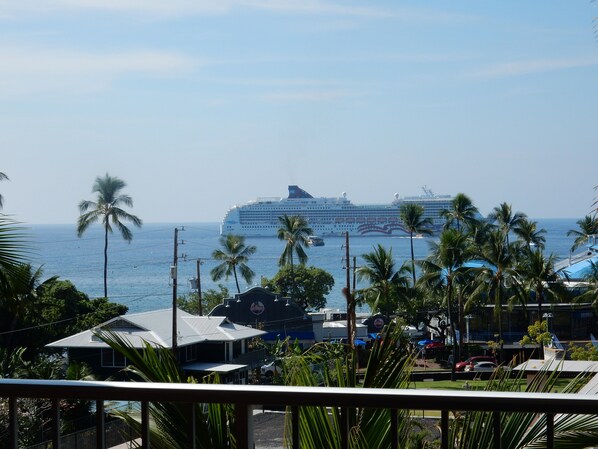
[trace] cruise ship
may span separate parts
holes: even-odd
[[[276,236],[280,225],[279,217],[286,215],[300,215],[304,217],[315,234],[322,236],[344,236],[347,232],[352,236],[385,235],[407,235],[398,215],[401,204],[412,203],[420,204],[424,209],[424,218],[431,218],[435,230],[439,230],[445,222],[440,211],[450,208],[453,197],[449,195],[436,195],[424,186],[424,195],[412,197],[400,197],[396,193],[393,201],[387,204],[369,205],[356,205],[350,201],[344,192],[341,197],[314,197],[296,185],[289,185],[287,198],[259,198],[242,205],[230,207],[221,224],[220,235],[233,234],[255,237],[267,237]]]

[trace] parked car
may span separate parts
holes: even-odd
[[[470,364],[465,367],[465,371],[481,372],[484,371],[493,371],[495,370],[499,367],[496,363],[488,361],[478,361],[480,362],[472,363]]]
[[[475,364],[477,362],[486,361],[491,362],[496,364],[496,360],[494,357],[490,356],[473,356],[471,357],[470,357],[464,361],[458,362],[455,365],[455,370],[458,371],[464,371],[466,367],[467,366],[473,363]]]
[[[445,347],[445,344],[442,342],[437,341],[433,341],[433,342],[427,344],[423,347],[427,350],[431,350],[440,349]]]
[[[275,374],[278,375],[282,373],[282,369],[279,365],[280,362],[277,363],[276,361],[272,361],[262,366],[261,367],[261,375],[264,376],[268,378],[273,377]]]

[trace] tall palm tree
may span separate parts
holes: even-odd
[[[521,259],[517,268],[523,289],[524,299],[527,302],[533,291],[537,304],[538,323],[543,320],[542,305],[545,297],[552,299],[561,297],[564,293],[564,289],[561,282],[559,282],[559,277],[555,272],[554,266],[556,258],[552,253],[546,257],[541,249],[539,248],[532,251],[524,251]]]
[[[415,203],[407,203],[401,205],[399,215],[405,229],[409,234],[410,238],[411,261],[412,269],[413,285],[415,285],[416,281],[415,260],[414,255],[413,238],[414,234],[418,234],[431,235],[432,233],[431,227],[433,223],[430,218],[423,218],[424,210],[423,206]]]
[[[457,346],[456,327],[452,315],[454,294],[464,278],[464,274],[468,271],[464,264],[470,259],[470,253],[468,239],[465,234],[454,228],[449,228],[442,232],[438,243],[434,242],[430,244],[431,250],[428,258],[420,262],[424,275],[419,279],[423,284],[435,289],[444,291],[448,319],[451,329],[453,345],[453,362],[451,370],[454,376],[456,362],[460,357],[463,339],[459,338],[459,346]],[[460,332],[462,336],[464,308],[462,302],[462,295],[457,295],[459,315],[458,319]]]
[[[474,296],[486,295],[487,298],[494,298],[494,314],[498,322],[498,334],[500,349],[500,357],[502,358],[503,339],[502,334],[502,309],[506,299],[510,298],[519,286],[519,280],[518,273],[515,266],[518,256],[519,245],[512,243],[508,244],[505,237],[505,231],[502,229],[497,229],[488,234],[488,239],[481,252],[476,256],[486,264],[480,269],[477,277],[479,283]]]
[[[211,276],[214,281],[218,281],[224,277],[226,280],[232,274],[234,277],[238,293],[240,292],[237,270],[238,266],[242,278],[250,285],[255,274],[247,265],[250,256],[256,252],[257,248],[253,245],[246,246],[244,236],[230,234],[225,236],[220,237],[219,241],[223,249],[217,249],[213,251],[212,256],[215,260],[223,262],[211,270]]]
[[[514,234],[525,244],[528,249],[532,246],[535,246],[540,249],[544,249],[545,245],[546,239],[543,234],[546,234],[546,229],[537,229],[537,222],[526,218],[523,218],[517,227],[513,229]]]
[[[579,227],[579,231],[574,229],[567,231],[567,236],[575,236],[574,242],[571,248],[571,252],[575,251],[578,247],[584,244],[588,241],[588,237],[592,235],[598,235],[598,220],[590,215],[586,215],[583,219],[578,220],[576,223]]]
[[[0,173],[0,181],[4,180],[8,180],[9,179],[7,175],[1,172]],[[0,193],[0,209],[4,208],[3,207],[3,197]]]
[[[441,216],[446,219],[445,229],[449,227],[456,221],[457,230],[461,231],[461,225],[462,223],[468,226],[473,222],[475,222],[479,210],[474,205],[471,199],[463,193],[458,193],[453,199],[451,203],[451,208],[446,210],[441,211]]]
[[[93,185],[92,193],[97,193],[97,197],[96,201],[92,201],[84,200],[79,203],[79,209],[81,213],[77,225],[77,234],[80,238],[91,224],[101,221],[104,231],[104,296],[108,298],[107,285],[108,245],[108,234],[113,232],[113,225],[117,228],[124,239],[128,242],[132,240],[133,234],[123,221],[129,221],[137,227],[142,227],[142,220],[122,209],[122,205],[133,207],[133,199],[128,195],[119,193],[126,187],[126,183],[120,179],[107,174],[103,177],[97,177]]]
[[[408,283],[408,277],[410,269],[404,264],[398,271],[396,268],[392,253],[392,249],[387,250],[382,245],[378,244],[371,253],[364,254],[361,256],[365,262],[363,266],[359,267],[356,272],[358,279],[364,279],[368,281],[370,285],[359,292],[359,296],[369,305],[373,313],[380,312],[387,315],[391,314],[397,309],[400,290],[406,288]]]
[[[488,215],[488,219],[494,222],[496,222],[503,233],[508,247],[509,245],[509,233],[520,227],[523,220],[527,218],[526,213],[518,212],[513,213],[511,205],[503,201],[499,206],[495,207],[492,212]]]
[[[309,235],[313,234],[313,231],[304,217],[299,215],[291,216],[285,215],[279,217],[280,227],[277,232],[278,239],[286,242],[284,249],[279,259],[278,265],[281,267],[286,265],[290,265],[291,271],[291,277],[293,281],[292,296],[294,296],[295,284],[293,271],[294,263],[294,255],[295,253],[301,265],[306,265],[308,257],[304,249],[308,247]]]

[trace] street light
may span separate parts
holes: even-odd
[[[547,321],[547,326],[548,332],[550,332],[552,334],[551,324],[550,319],[554,318],[552,313],[545,313],[541,316]]]

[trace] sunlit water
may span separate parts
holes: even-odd
[[[108,267],[108,295],[111,300],[128,306],[131,313],[164,308],[171,306],[173,292],[169,271],[174,259],[174,228],[183,226],[178,224],[145,224],[141,229],[133,229],[134,239],[129,245],[116,233],[109,236]],[[100,225],[92,226],[82,238],[77,238],[74,225],[31,225],[29,229],[33,243],[33,265],[43,265],[44,278],[55,275],[73,282],[77,288],[92,297],[103,296],[103,232]],[[211,259],[212,250],[219,248],[219,223],[214,223],[185,224],[184,231],[179,231],[177,292],[182,295],[192,292],[189,280],[196,277],[198,257],[202,262],[200,269],[202,289],[216,288],[217,284],[211,280],[210,271],[217,263]],[[323,269],[335,276],[335,286],[328,298],[328,307],[345,309],[345,299],[340,290],[346,285],[345,237],[326,237],[325,246],[308,248],[309,264]],[[284,243],[275,238],[248,238],[246,243],[257,246],[257,251],[248,264],[256,274],[253,285],[259,285],[261,276],[273,277],[278,269],[277,263],[283,249]],[[355,255],[357,267],[362,262],[361,255],[370,252],[378,244],[391,249],[398,266],[410,257],[409,239],[404,237],[368,237],[350,237],[349,244],[351,266]],[[560,258],[567,258],[574,238],[565,236],[568,230],[577,228],[576,219],[538,219],[539,227],[546,229],[546,252],[552,252]],[[430,238],[414,239],[415,258],[423,258],[428,254]],[[235,293],[234,279],[220,281]],[[241,281],[241,290],[252,286]],[[364,287],[358,282],[357,287]]]

